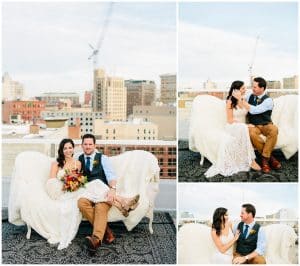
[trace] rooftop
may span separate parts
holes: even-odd
[[[26,239],[26,226],[17,226],[10,224],[7,220],[7,212],[2,210],[2,264],[96,264],[94,263],[102,264],[176,264],[176,230],[172,216],[174,217],[176,213],[160,212],[155,212],[153,226],[154,233],[151,235],[148,229],[148,219],[144,218],[132,231],[128,232],[122,222],[118,222],[110,223],[110,226],[113,231],[116,238],[115,242],[110,245],[104,244],[99,248],[94,256],[90,256],[85,247],[84,242],[85,236],[91,233],[92,228],[88,222],[82,222],[75,238],[67,249],[57,250],[56,246],[48,244],[45,239],[33,231],[29,240]]]
[[[269,174],[265,174],[262,172],[248,171],[250,172],[242,172],[226,177],[219,175],[210,178],[206,178],[204,174],[212,164],[206,159],[205,159],[203,166],[200,166],[200,159],[201,157],[199,153],[190,151],[188,147],[188,140],[179,140],[178,147],[179,154],[178,163],[178,178],[179,182],[298,182],[298,151],[294,156],[288,160],[285,159],[283,154],[278,150],[275,151],[275,157],[279,159],[282,164],[282,169],[278,171],[272,170]]]

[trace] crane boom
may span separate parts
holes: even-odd
[[[88,44],[92,50],[93,50],[91,55],[88,58],[88,60],[93,59],[93,61],[94,71],[97,67],[97,57],[100,49],[103,43],[107,29],[109,25],[110,19],[112,12],[114,3],[112,1],[109,5],[108,10],[106,15],[101,33],[100,33],[98,41],[95,48],[90,44]]]
[[[252,76],[253,72],[252,74],[253,66],[255,61],[257,46],[258,42],[260,37],[258,36],[257,35],[256,40],[253,53],[251,62],[250,62],[248,70],[249,71],[250,85],[252,84]]]

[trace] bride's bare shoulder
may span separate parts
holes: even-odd
[[[230,108],[231,109],[232,102],[230,98],[226,100],[226,104],[227,108]]]

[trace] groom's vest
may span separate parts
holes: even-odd
[[[268,110],[264,112],[259,114],[250,114],[249,111],[247,115],[248,123],[255,125],[264,125],[268,124],[272,122],[271,118],[272,110]],[[269,96],[265,94],[260,100],[259,98],[259,102],[255,102],[255,97],[252,93],[251,95],[248,102],[251,105],[258,106],[256,105],[262,104],[264,100],[265,100],[270,97]]]
[[[82,168],[81,172],[82,170],[83,175],[87,176],[88,182],[93,181],[91,180],[99,179],[105,183],[106,184],[108,184],[105,173],[103,169],[101,161],[102,157],[102,154],[97,152],[94,158],[94,161],[90,161],[93,166],[91,172],[90,170],[86,168],[84,155],[82,153],[79,157],[79,161],[81,162]]]
[[[243,237],[243,229],[244,223],[242,222],[241,221],[238,225],[237,229],[240,231],[240,235],[238,241],[237,239],[236,252],[243,256],[247,255],[254,251],[256,249],[257,245],[258,236],[258,232],[260,228],[260,225],[256,223],[255,224],[248,234],[249,234],[247,238],[245,240]]]

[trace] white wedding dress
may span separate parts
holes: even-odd
[[[205,174],[206,177],[212,177],[218,174],[225,176],[229,176],[242,171],[249,171],[251,163],[255,159],[255,155],[253,147],[250,138],[249,134],[248,127],[245,122],[246,118],[247,110],[237,107],[237,109],[233,109],[233,118],[236,122],[230,124],[228,123],[225,125],[226,137],[223,138],[219,146],[217,159],[216,163],[209,168]]]
[[[212,256],[212,264],[232,264],[233,254],[233,246],[230,247],[225,253],[221,253],[217,248],[215,245],[215,251]],[[228,235],[221,235],[220,238],[222,244],[226,244],[231,241],[234,237],[232,230],[230,228]]]
[[[47,192],[50,197],[58,202],[60,211],[58,220],[51,220],[51,222],[55,222],[58,230],[57,234],[58,236],[58,249],[60,250],[66,248],[70,244],[72,240],[75,236],[78,230],[82,217],[81,213],[78,208],[77,203],[79,198],[86,198],[90,200],[95,203],[100,202],[105,202],[107,193],[109,191],[109,187],[100,180],[94,180],[85,184],[85,187],[81,188],[76,191],[72,192],[63,192],[62,189],[63,184],[61,180],[65,173],[65,169],[59,169],[56,178],[51,178],[47,180],[46,188]]]

